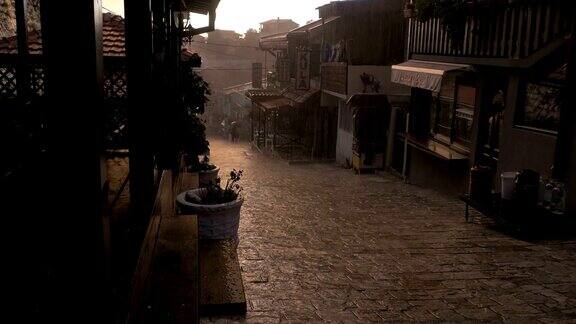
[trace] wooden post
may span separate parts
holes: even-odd
[[[154,163],[151,134],[155,131],[152,122],[153,117],[151,104],[152,78],[152,17],[150,0],[125,0],[127,72],[128,100],[128,112],[130,163],[130,189],[132,214],[141,225],[146,223],[153,199],[154,177]]]
[[[392,168],[394,153],[394,148],[397,129],[396,128],[397,124],[396,121],[398,113],[399,107],[395,106],[392,106],[390,116],[389,129],[388,133],[386,149],[385,170],[388,170]]]
[[[573,29],[571,41],[571,47],[568,64],[567,79],[567,87],[564,96],[564,103],[561,109],[561,118],[556,150],[553,176],[558,179],[565,182],[567,187],[567,209],[572,212],[576,211],[576,113],[572,110],[576,104],[576,96],[572,95],[576,92],[576,41],[573,36],[576,31],[576,24],[573,24]]]
[[[49,295],[41,301],[45,304],[43,318],[47,322],[54,318],[57,322],[83,321],[87,320],[101,323],[110,321],[108,304],[111,299],[107,285],[103,223],[101,208],[102,204],[101,162],[100,158],[103,151],[102,92],[102,13],[100,0],[57,1],[43,0],[41,4],[42,19],[43,50],[46,67],[46,89],[48,129],[48,152],[51,163],[38,165],[47,176],[47,180],[39,182],[34,190],[43,198],[47,196],[44,214],[39,216],[51,219],[44,229],[48,234],[49,239],[41,243],[43,248],[49,251],[50,277],[47,289]],[[30,220],[31,227],[36,224]]]

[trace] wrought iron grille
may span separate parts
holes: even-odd
[[[40,97],[45,95],[45,77],[44,68],[41,66],[32,66],[30,72],[30,79],[31,95]]]
[[[16,68],[13,64],[12,66],[8,65],[0,66],[0,98],[8,99],[17,97],[17,87],[16,72]]]
[[[104,94],[105,98],[127,98],[127,92],[126,71],[124,66],[107,66],[104,72]]]

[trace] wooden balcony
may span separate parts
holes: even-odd
[[[439,19],[434,19],[424,22],[420,22],[416,19],[411,19],[409,29],[409,53],[413,59],[420,55],[428,55],[509,60],[518,60],[526,58],[537,52],[560,43],[570,31],[575,18],[570,16],[570,10],[566,10],[567,6],[560,1],[538,2],[529,2],[517,3],[488,10],[488,9],[481,10],[479,14],[467,18],[464,31],[464,38],[460,44],[455,44],[441,24]]]
[[[347,89],[348,67],[347,63],[341,62],[328,62],[326,63],[322,63],[321,68],[321,73],[322,77],[321,82],[321,89],[344,95],[348,94],[347,93]]]

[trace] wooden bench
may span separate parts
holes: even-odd
[[[236,250],[236,243],[230,240],[210,241],[199,241],[196,215],[185,215],[178,213],[174,198],[179,193],[198,186],[198,176],[190,173],[181,173],[177,175],[170,171],[164,170],[146,236],[144,240],[133,280],[133,290],[127,322],[132,323],[198,323],[199,314],[213,315],[244,314],[246,310],[246,302],[240,268]]]
[[[233,240],[211,240],[211,241],[199,241],[200,301],[199,309],[201,315],[240,315],[246,313],[246,301],[240,266],[236,249],[238,244]],[[180,191],[181,192],[190,188],[198,187],[198,179],[196,175],[189,173],[182,173]]]
[[[176,215],[175,194],[180,191],[183,183],[179,177],[170,171],[164,171],[160,182],[156,199],[148,228],[141,250],[133,281],[133,289],[127,323],[198,323],[199,286],[198,247],[197,217],[193,215]]]
[[[246,301],[244,287],[236,247],[236,242],[233,240],[217,240],[213,241],[200,241],[199,247],[200,259],[200,315],[241,315],[246,313]]]

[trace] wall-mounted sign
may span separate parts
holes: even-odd
[[[262,63],[253,63],[252,66],[252,87],[256,89],[258,89],[262,88],[262,74],[263,70]]]
[[[310,89],[310,51],[303,49],[299,49],[297,52],[297,62],[296,89],[301,90],[306,90]]]

